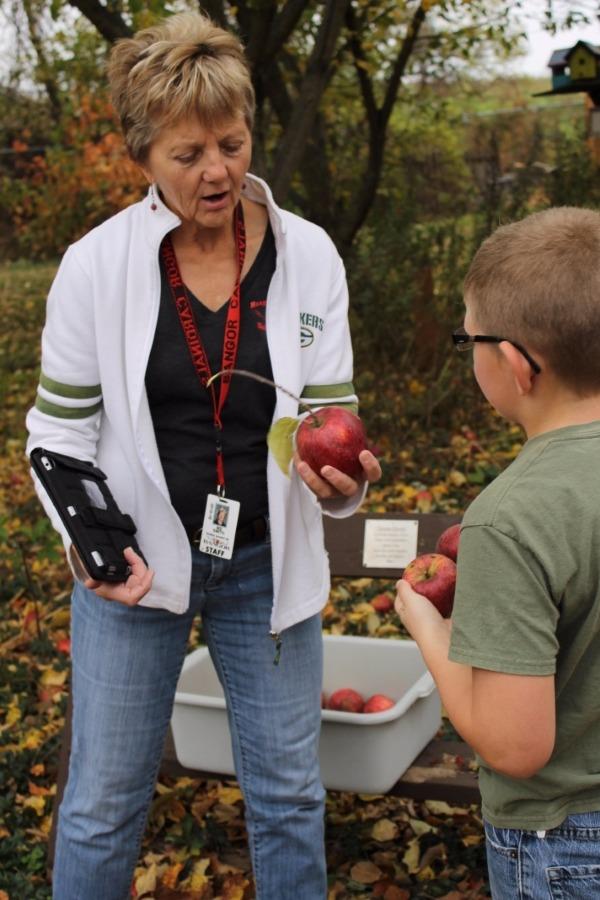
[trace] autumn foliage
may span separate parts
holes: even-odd
[[[18,247],[20,255],[35,259],[52,258],[62,253],[70,243],[110,216],[139,198],[144,190],[145,180],[139,169],[129,158],[112,108],[104,95],[83,93],[74,103],[73,108],[63,121],[43,153],[29,153],[29,134],[26,128],[21,137],[13,139],[12,148],[15,152],[14,176],[4,176],[0,182],[0,205],[11,224],[12,242]]]

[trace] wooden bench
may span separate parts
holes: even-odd
[[[329,557],[332,576],[351,578],[369,577],[394,580],[401,575],[401,567],[379,564],[387,561],[385,542],[395,537],[388,529],[404,528],[416,535],[416,554],[434,551],[437,539],[443,530],[460,520],[460,516],[441,514],[419,514],[359,513],[349,518],[339,520],[324,516],[325,542]],[[466,805],[480,802],[480,798],[472,751],[464,742],[436,737],[426,747],[388,793],[392,795],[421,800],[442,800],[452,804]],[[160,772],[164,775],[230,779],[233,777],[184,768],[177,760],[172,734],[169,727]],[[66,716],[64,736],[59,758],[55,809],[58,809],[66,781],[70,746],[70,705]],[[367,528],[375,531],[375,553],[365,558],[365,534]],[[54,850],[56,816],[54,816],[49,840],[48,857],[50,866]]]

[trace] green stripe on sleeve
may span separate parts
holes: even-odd
[[[101,385],[83,386],[70,385],[58,382],[41,373],[40,378],[40,385],[46,390],[58,396],[71,399],[89,399],[97,397],[101,394]]]
[[[355,394],[353,383],[347,381],[347,383],[323,385],[309,385],[305,386],[301,395],[303,399],[311,399],[315,398],[332,399]]]
[[[355,402],[345,403],[347,402],[339,402],[332,401],[328,402],[322,402],[312,403],[306,404],[315,409],[317,409],[329,406],[338,406],[347,409],[352,412],[358,415],[358,404]],[[300,410],[301,413],[304,410]]]
[[[100,410],[102,406],[102,401],[91,406],[83,407],[67,407],[49,402],[38,395],[36,399],[35,406],[39,411],[45,414],[56,418],[69,419],[81,419],[89,417],[93,415]]]

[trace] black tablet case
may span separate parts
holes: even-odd
[[[121,512],[108,486],[106,474],[90,463],[38,447],[32,451],[30,457],[32,466],[45,488],[63,523],[89,575],[95,580],[118,583],[126,580],[130,572],[130,568],[122,552],[128,545],[144,558],[135,539],[136,526],[130,516]]]

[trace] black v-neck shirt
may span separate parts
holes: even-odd
[[[146,373],[145,383],[160,456],[172,504],[186,527],[201,527],[208,493],[214,493],[216,488],[216,463],[213,409],[209,391],[202,387],[190,356],[163,264],[161,259],[161,294],[158,321]],[[273,388],[240,376],[232,376],[229,393],[222,415],[222,438],[226,495],[241,502],[239,526],[268,513],[266,470],[267,450],[266,437],[274,413],[275,393]],[[239,345],[236,366],[273,379],[266,335],[266,314],[267,294],[276,263],[276,251],[272,228],[268,225],[260,250],[241,284],[241,312]],[[212,371],[220,371],[228,303],[213,312],[189,291],[197,327]],[[215,383],[216,397],[221,387],[219,378]]]

